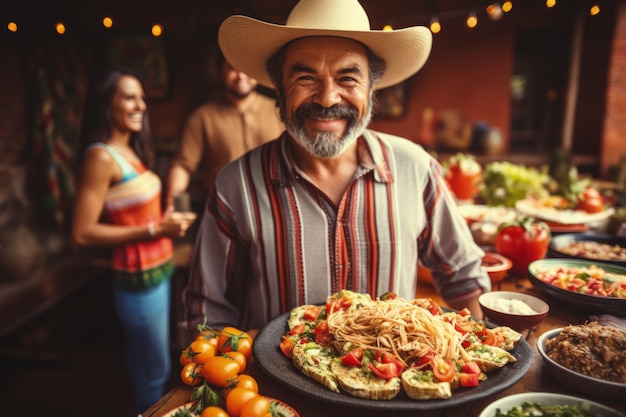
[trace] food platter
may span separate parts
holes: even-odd
[[[557,257],[587,260],[593,262],[602,262],[614,264],[619,266],[626,267],[626,260],[603,259],[599,259],[576,255],[570,255],[560,251],[561,249],[572,243],[586,241],[596,242],[613,246],[619,246],[626,249],[626,237],[620,237],[612,235],[587,233],[571,233],[569,234],[564,234],[553,237],[549,245],[549,249],[551,257]]]
[[[586,224],[593,223],[608,219],[614,212],[614,208],[609,208],[597,213],[587,213],[579,210],[563,209],[559,209],[552,207],[544,207],[538,204],[536,200],[532,199],[524,199],[516,202],[516,208],[520,213],[540,219],[565,225],[582,224]]]
[[[497,400],[488,405],[481,413],[478,417],[495,417],[497,410],[506,413],[516,406],[520,406],[526,402],[544,405],[558,405],[565,406],[582,405],[590,411],[604,417],[625,417],[622,413],[596,402],[574,396],[544,392],[525,392],[504,397]]]
[[[267,397],[274,405],[275,409],[281,416],[286,417],[300,417],[299,413],[289,405],[281,401],[271,397]],[[160,417],[174,417],[179,411],[188,410],[196,401],[192,401],[175,408]],[[194,416],[197,414],[191,414]]]
[[[560,267],[583,268],[595,265],[609,272],[622,275],[626,274],[626,269],[612,264],[587,260],[560,258],[552,258],[534,261],[528,266],[529,275],[529,279],[534,288],[552,300],[578,312],[589,314],[599,314],[604,313],[608,314],[623,315],[626,310],[626,299],[622,298],[599,296],[580,293],[560,288],[556,286],[545,282],[536,277],[537,271],[545,269],[552,269]]]
[[[387,401],[383,400],[379,401],[353,397],[348,394],[333,392],[321,384],[303,374],[292,364],[291,360],[284,356],[278,347],[283,335],[287,332],[287,319],[290,313],[285,313],[271,320],[261,331],[254,340],[253,351],[255,360],[264,371],[273,378],[294,390],[315,399],[333,404],[367,409],[384,410],[422,410],[441,409],[460,405],[493,395],[500,392],[513,385],[523,377],[530,368],[534,360],[534,353],[532,348],[522,337],[512,353],[518,361],[507,364],[504,368],[490,372],[486,381],[481,382],[478,387],[470,388],[464,388],[454,391],[452,397],[448,399],[422,401],[412,400],[402,392],[396,398]],[[496,326],[486,322],[487,327],[492,328]]]
[[[549,373],[558,381],[564,385],[575,391],[598,398],[614,400],[621,400],[626,397],[626,384],[607,381],[582,374],[561,365],[549,357],[546,351],[546,342],[560,334],[562,328],[558,328],[547,331],[540,336],[537,341],[537,349]]]

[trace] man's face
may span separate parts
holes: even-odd
[[[225,60],[222,66],[222,76],[226,92],[235,98],[242,99],[248,97],[255,89],[258,83],[256,79],[250,77],[246,74],[235,69]]]
[[[294,41],[286,49],[282,83],[282,95],[279,99],[281,115],[288,131],[296,141],[313,155],[320,158],[331,158],[340,156],[362,133],[371,120],[371,106],[372,92],[370,88],[367,52],[362,44],[344,38],[330,37],[309,37]]]

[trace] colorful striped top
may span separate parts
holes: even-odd
[[[97,143],[91,146],[97,146],[106,150],[116,161],[122,171],[122,180],[108,189],[105,199],[103,211],[103,221],[117,225],[142,225],[157,221],[162,217],[161,200],[161,180],[155,173],[149,170],[139,161],[130,161],[112,147],[103,143]],[[140,241],[117,246],[113,248],[112,263],[114,282],[122,288],[129,290],[140,290],[152,287],[171,277],[174,268],[173,261],[173,241],[168,238],[159,238],[154,240]]]
[[[186,326],[190,329],[205,319],[212,326],[236,325],[244,329],[260,328],[272,318],[299,305],[325,303],[327,296],[343,288],[376,296],[392,291],[405,298],[416,297],[418,259],[430,269],[440,294],[448,300],[491,288],[490,280],[481,267],[483,252],[476,244],[443,179],[441,167],[422,147],[406,139],[367,130],[358,141],[359,166],[339,205],[335,204],[294,165],[288,151],[288,135],[258,147],[225,167],[219,174],[200,227],[190,267],[189,282],[183,293]]]

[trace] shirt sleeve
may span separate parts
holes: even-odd
[[[481,291],[489,291],[491,287],[491,282],[487,273],[481,267],[484,252],[475,242],[465,220],[460,213],[453,197],[445,183],[439,163],[433,159],[430,165],[427,183],[423,193],[428,222],[428,226],[419,238],[419,245],[420,259],[423,265],[431,270],[434,283],[442,297],[446,300],[457,298]]]
[[[183,130],[177,153],[171,163],[177,164],[183,167],[192,174],[196,171],[203,155],[203,150],[205,142],[205,131],[203,119],[200,113],[201,109],[198,109],[189,117]]]
[[[246,264],[244,247],[236,237],[236,230],[233,222],[229,221],[232,217],[228,211],[223,209],[218,214],[215,193],[212,193],[207,204],[196,239],[190,269],[188,282],[183,291],[184,322],[180,325],[189,330],[194,330],[199,323],[204,323],[213,328],[220,328],[239,325],[241,310],[237,306],[242,300],[240,296],[244,293],[230,277],[237,273],[236,269]]]

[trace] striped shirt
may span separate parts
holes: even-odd
[[[231,325],[244,329],[261,328],[272,318],[299,305],[325,303],[328,296],[342,288],[375,296],[391,291],[405,298],[414,298],[416,294],[418,259],[431,270],[436,285],[445,300],[490,288],[489,278],[480,266],[483,252],[475,243],[443,179],[440,164],[420,146],[406,139],[368,130],[358,139],[357,148],[359,165],[339,205],[335,204],[297,168],[289,155],[287,134],[255,149],[229,164],[219,174],[198,233],[188,283],[183,294],[186,326],[190,329],[203,320],[215,328]]]

